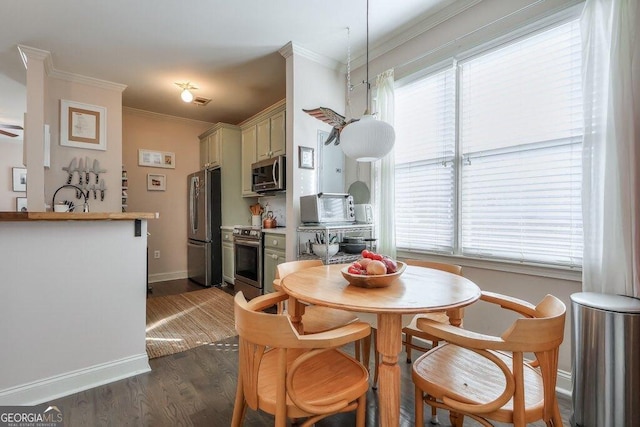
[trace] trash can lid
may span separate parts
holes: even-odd
[[[571,300],[576,303],[598,309],[617,312],[628,313],[635,313],[640,314],[640,299],[621,295],[596,293],[597,292],[580,292],[571,295]]]

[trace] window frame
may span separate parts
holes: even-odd
[[[454,254],[433,251],[398,248],[398,257],[410,258],[419,255],[437,261],[454,263],[462,266],[560,279],[578,282],[582,280],[582,266],[559,265],[539,263],[531,261],[522,261],[488,258],[470,255],[462,255],[460,246],[462,221],[460,213],[462,193],[460,189],[463,171],[461,163],[464,159],[461,154],[460,121],[460,115],[456,113],[455,124],[455,156],[456,166],[454,188],[455,193],[454,208],[456,217],[454,223]],[[461,64],[524,39],[570,22],[579,19],[583,4],[574,5],[554,14],[524,25],[520,28],[500,36],[493,36],[491,40],[454,53],[448,58],[409,73],[400,73],[400,78],[396,80],[396,87],[403,86],[437,73],[451,67],[455,67],[456,96],[455,103],[456,112],[460,112],[460,82]]]

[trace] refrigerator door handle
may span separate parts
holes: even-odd
[[[191,178],[190,186],[189,209],[189,217],[191,232],[192,235],[195,235],[198,229],[198,210],[199,188],[199,177],[195,176]]]

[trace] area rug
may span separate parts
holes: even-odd
[[[146,319],[146,348],[149,359],[176,353],[231,337],[237,334],[234,327],[233,297],[222,290],[216,287],[174,295],[148,298],[147,302]]]

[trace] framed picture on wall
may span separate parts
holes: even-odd
[[[166,175],[160,174],[147,174],[147,191],[166,191]]]
[[[106,135],[106,108],[67,100],[60,100],[60,145],[70,147],[98,150],[106,150],[107,146]]]
[[[20,167],[12,167],[13,179],[13,192],[25,192],[27,184],[27,169]]]
[[[175,168],[175,153],[171,152],[164,152],[141,149],[138,150],[139,155],[138,164],[139,166],[143,166],[165,168]]]
[[[314,169],[314,149],[310,147],[299,146],[299,168],[308,169]]]
[[[16,211],[19,212],[27,212],[27,198],[25,197],[16,197]]]

